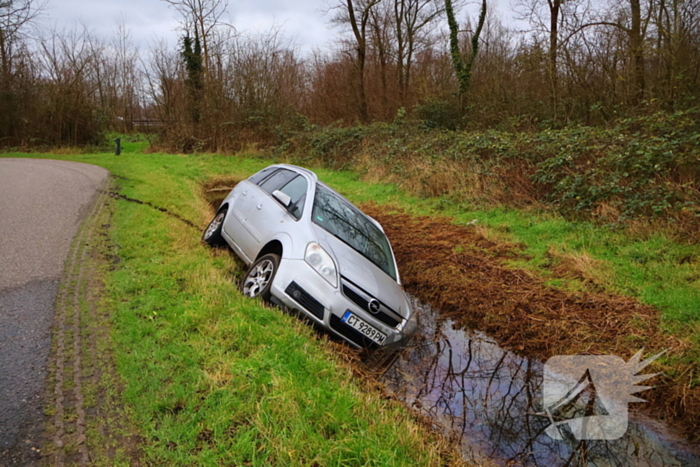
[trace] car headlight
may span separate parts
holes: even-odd
[[[414,335],[416,333],[418,325],[417,320],[417,313],[414,311],[410,317],[402,331],[405,335],[410,336]]]
[[[314,242],[310,242],[307,246],[304,259],[314,269],[325,279],[336,288],[338,283],[336,267],[331,257],[321,246]]]

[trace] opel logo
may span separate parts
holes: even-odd
[[[368,306],[370,312],[374,314],[377,314],[380,310],[380,303],[375,299],[373,299],[369,301]]]

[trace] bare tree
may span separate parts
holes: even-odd
[[[393,52],[394,45],[391,28],[393,17],[392,8],[388,2],[384,2],[371,10],[369,20],[370,40],[378,61],[381,86],[381,118],[388,118],[390,113],[388,98],[389,89],[388,82],[388,68],[390,64]]]
[[[354,46],[356,54],[356,77],[357,85],[358,103],[360,118],[365,123],[369,121],[369,117],[365,86],[365,70],[368,46],[368,35],[367,28],[371,15],[372,9],[376,7],[382,0],[343,0],[341,4],[336,7],[341,11],[335,19],[336,22],[347,24],[350,26],[355,40]]]
[[[102,128],[98,115],[100,111],[98,93],[99,65],[104,59],[104,46],[90,32],[85,25],[70,30],[48,32],[40,39],[38,56],[41,68],[39,72],[44,77],[42,115],[37,119],[46,121],[45,127],[40,129],[44,140],[53,144],[77,146],[99,142]]]
[[[144,75],[146,80],[147,97],[152,102],[157,118],[166,124],[176,121],[183,112],[184,104],[184,66],[179,53],[170,50],[166,42],[162,41],[153,46],[150,53],[152,59],[145,65],[147,69]]]
[[[0,0],[0,67],[2,67],[2,78],[7,79],[11,70],[11,61],[13,48],[22,35],[23,30],[27,24],[34,20],[44,7],[44,4],[36,0]]]
[[[405,105],[407,90],[410,84],[411,76],[411,70],[415,54],[419,52],[421,46],[428,46],[430,30],[437,18],[445,11],[439,0],[394,0],[394,12],[397,46],[397,78],[402,104]]]
[[[685,91],[696,88],[700,74],[700,64],[697,58],[700,57],[700,2],[684,0],[657,0],[657,6],[653,20],[655,39],[655,54],[658,65],[657,70],[658,89],[667,104],[672,108]]]
[[[649,0],[646,15],[644,15],[641,0],[628,0],[628,9],[615,5],[607,15],[616,17],[616,21],[607,20],[585,24],[580,27],[581,30],[590,26],[612,26],[625,33],[629,44],[629,58],[632,80],[632,102],[638,106],[644,98],[646,85],[645,80],[645,41],[647,29],[651,19],[654,5],[653,0]]]
[[[17,136],[17,126],[19,122],[18,113],[22,105],[21,100],[17,92],[14,76],[20,68],[25,66],[18,63],[20,56],[26,58],[25,62],[31,62],[28,52],[21,54],[20,50],[24,48],[24,30],[39,13],[44,5],[36,0],[0,0],[0,139]]]
[[[132,130],[136,112],[139,106],[138,97],[139,78],[136,67],[139,62],[139,54],[131,39],[131,34],[125,24],[123,17],[118,17],[112,40],[105,44],[98,44],[93,41],[95,46],[99,46],[98,55],[102,58],[95,63],[95,77],[98,90],[99,103],[103,113],[109,118],[110,123],[120,132],[128,132]]]
[[[646,27],[642,26],[642,12],[640,0],[629,0],[631,25],[629,28],[623,28],[629,36],[632,67],[635,87],[634,94],[635,103],[639,104],[644,97],[645,87],[644,52],[644,35]]]
[[[184,29],[189,32],[190,28],[194,28],[195,35],[198,35],[201,41],[205,72],[209,69],[210,63],[210,42],[213,31],[216,26],[221,24],[220,20],[228,6],[228,0],[162,0],[174,7],[183,17]]]
[[[559,84],[558,60],[560,49],[560,30],[570,25],[568,16],[575,18],[577,14],[578,0],[526,0],[519,3],[518,8],[522,13],[521,18],[530,22],[536,30],[548,36],[549,47],[548,52],[548,65],[547,69],[551,93],[551,107],[554,119],[558,121],[559,105]]]

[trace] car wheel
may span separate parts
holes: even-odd
[[[280,260],[279,256],[271,253],[263,256],[253,263],[246,274],[240,285],[240,289],[244,295],[251,298],[260,297],[266,301],[270,301],[271,295],[270,289],[279,266]]]
[[[227,207],[218,212],[214,219],[210,222],[208,226],[203,233],[202,240],[212,246],[219,246],[224,245],[225,242],[221,234],[223,224],[227,211]]]

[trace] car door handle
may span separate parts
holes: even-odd
[[[248,195],[247,194],[247,191],[243,191],[242,194],[244,196]]]
[[[262,210],[263,206],[262,202],[261,204],[259,204],[256,206],[258,210]]]

